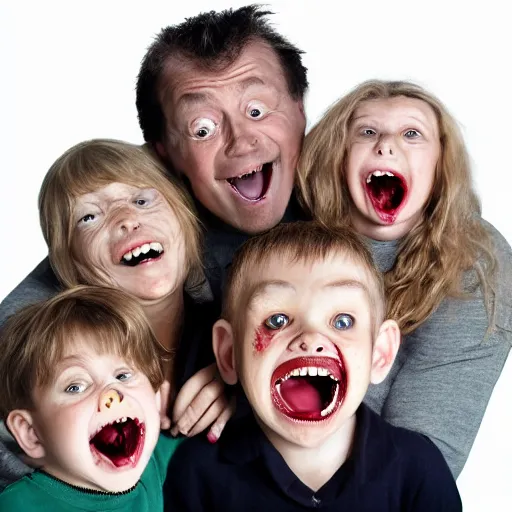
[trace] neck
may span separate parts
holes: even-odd
[[[142,305],[154,333],[158,341],[166,351],[173,351],[177,348],[182,330],[184,306],[183,290],[181,286],[176,292],[160,300],[143,303]],[[168,370],[167,377],[171,378]]]
[[[329,436],[319,446],[305,447],[279,438],[271,433],[266,434],[270,441],[279,452],[293,473],[306,485],[315,492],[328,482],[347,459],[351,451],[355,432],[356,418],[355,414],[344,423],[342,427]]]

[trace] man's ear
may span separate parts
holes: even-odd
[[[230,323],[223,319],[220,319],[213,325],[212,336],[213,349],[219,371],[223,379],[228,385],[235,385],[238,379],[235,366],[234,345],[234,335],[232,327]]]
[[[33,417],[29,410],[22,409],[18,409],[10,412],[6,420],[7,426],[19,445],[28,456],[34,459],[42,459],[45,455],[45,450],[34,428]]]
[[[157,142],[153,144],[157,154],[163,162],[168,162],[168,157],[167,152],[163,143],[161,142]]]
[[[386,320],[380,328],[373,346],[371,376],[371,383],[378,384],[382,382],[389,372],[395,359],[400,343],[401,336],[399,327],[394,320]]]
[[[305,118],[306,113],[305,115],[304,101],[305,100],[302,99],[298,100],[298,106],[300,111],[304,117]]]

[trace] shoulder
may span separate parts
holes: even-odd
[[[59,290],[59,284],[51,267],[48,258],[45,258],[39,265],[14,288],[0,304],[0,325],[2,325],[8,317],[27,305],[46,299],[56,294]]]
[[[40,499],[38,496],[40,494],[38,486],[34,485],[32,477],[26,476],[7,486],[4,490],[0,492],[0,510],[5,511],[14,510],[19,511],[32,510],[36,510]]]

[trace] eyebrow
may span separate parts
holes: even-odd
[[[353,118],[351,123],[352,125],[356,123],[358,121],[366,118],[371,119],[373,119],[371,115],[364,114],[364,115],[359,116]],[[414,116],[406,116],[410,119],[413,119],[421,124],[425,127],[427,127],[427,123],[426,119],[422,119],[418,117]],[[376,121],[371,121],[376,123],[377,125]]]
[[[272,288],[274,287],[284,289],[295,290],[295,287],[289,282],[281,280],[268,280],[266,281],[261,281],[250,290],[247,303],[249,307],[260,295],[266,292],[268,288]],[[357,280],[349,279],[343,279],[326,283],[321,289],[340,288],[349,288],[362,290],[370,299],[372,297],[367,286],[363,283]]]

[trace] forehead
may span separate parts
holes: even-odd
[[[251,269],[251,274],[258,277],[250,279],[247,288],[247,301],[250,302],[266,296],[288,294],[312,294],[318,291],[330,291],[347,290],[361,292],[368,301],[372,292],[376,285],[366,267],[347,254],[338,254],[329,255],[324,259],[317,259],[313,261],[294,261],[290,258],[274,256],[258,264],[257,268]]]
[[[430,126],[437,128],[437,117],[432,107],[424,101],[416,98],[411,98],[403,96],[398,96],[392,98],[368,100],[362,102],[355,111],[354,116],[354,120],[365,118],[388,119],[392,120],[409,119],[416,119]]]
[[[246,45],[235,60],[227,66],[219,69],[206,69],[198,62],[181,58],[171,58],[167,61],[161,82],[160,93],[163,108],[170,107],[176,107],[185,102],[197,102],[209,94],[217,95],[224,94],[232,95],[234,90],[243,91],[250,87],[271,87],[288,94],[288,89],[282,66],[276,53],[268,45],[261,41],[254,41]]]
[[[129,195],[137,192],[140,188],[127,184],[118,182],[114,182],[107,185],[100,186],[92,192],[88,192],[80,195],[77,199],[79,201],[86,201],[90,199],[99,199],[106,200],[118,197]]]

